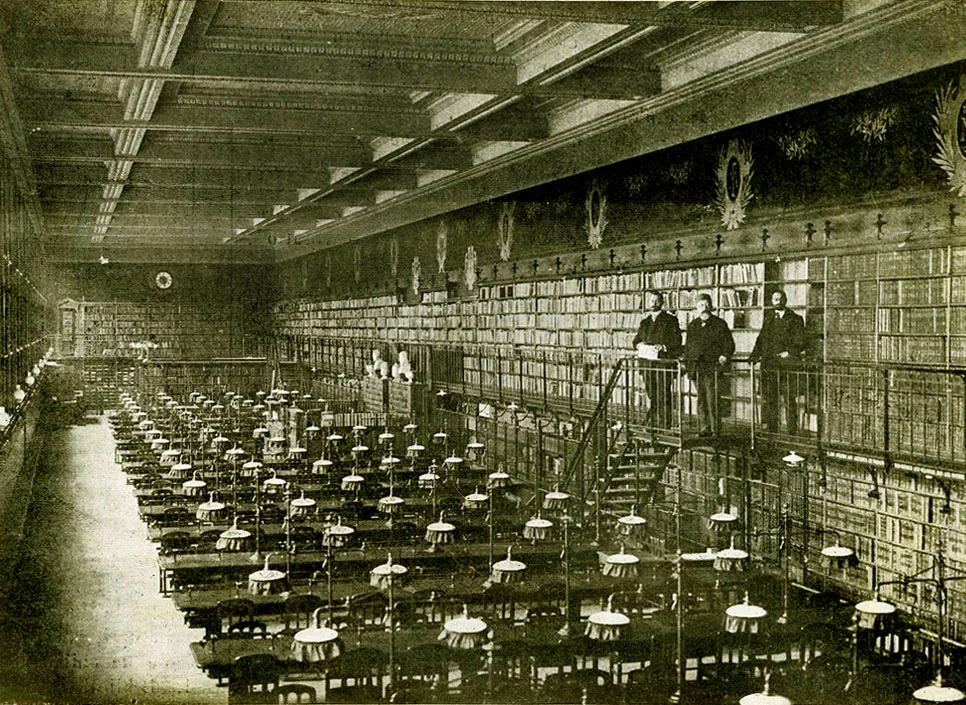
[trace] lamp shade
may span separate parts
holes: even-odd
[[[602,570],[603,574],[608,577],[620,578],[635,577],[638,575],[639,565],[639,558],[632,554],[627,554],[622,545],[621,552],[609,555],[604,563]]]
[[[182,489],[185,495],[191,497],[200,496],[204,494],[208,484],[203,480],[199,479],[199,475],[198,471],[194,471],[192,479],[185,481],[182,485]]]
[[[613,611],[613,596],[611,596],[605,609],[594,613],[589,616],[585,634],[588,638],[598,641],[616,641],[620,637],[621,629],[630,623],[630,619],[626,615]]]
[[[728,512],[718,512],[710,516],[708,523],[709,529],[716,531],[731,531],[734,527],[737,521],[737,517],[735,515]]]
[[[489,495],[481,493],[478,490],[468,495],[464,496],[463,507],[468,510],[481,510],[487,507],[489,500]]]
[[[523,532],[524,538],[533,541],[546,540],[553,525],[553,522],[537,516],[532,518],[525,523]]]
[[[888,625],[896,613],[896,608],[893,604],[876,599],[856,603],[855,609],[858,616],[857,627],[864,629],[881,629]]]
[[[292,642],[292,657],[296,662],[319,664],[336,659],[342,652],[341,640],[338,632],[327,626],[322,618],[323,608],[317,608],[313,613],[310,626],[295,633]]]
[[[749,604],[747,594],[745,600],[741,603],[728,607],[726,611],[725,624],[725,630],[730,633],[745,633],[754,634],[758,632],[763,621],[767,614],[767,610],[759,606]]]
[[[291,516],[305,516],[314,511],[317,505],[316,500],[305,497],[305,492],[303,489],[300,496],[290,502],[290,510]]]
[[[272,554],[270,552],[265,558],[264,568],[249,574],[248,588],[250,593],[254,595],[263,595],[278,594],[286,590],[288,586],[286,576],[284,572],[269,568],[269,562]]]
[[[268,494],[277,494],[283,491],[288,483],[282,478],[276,477],[276,471],[272,470],[272,476],[266,479],[263,484],[262,491]]]
[[[378,510],[382,513],[391,515],[400,511],[405,501],[403,498],[390,494],[379,499],[377,506]]]
[[[407,456],[413,458],[418,458],[423,451],[425,451],[425,446],[418,443],[414,443],[407,447]]]
[[[355,474],[345,475],[341,480],[341,490],[345,492],[356,491],[360,489],[365,479],[363,476]]]
[[[185,463],[176,463],[171,466],[167,474],[167,478],[174,480],[184,480],[192,477],[192,465]]]
[[[431,544],[434,549],[437,544],[444,544],[453,543],[455,534],[455,525],[444,521],[444,515],[441,511],[439,520],[428,525],[426,529],[425,540]]]
[[[739,705],[792,705],[792,701],[786,697],[779,695],[774,695],[762,692],[746,695],[739,700]]]
[[[379,565],[372,569],[370,573],[370,585],[379,589],[386,589],[392,584],[394,584],[404,578],[408,572],[406,567],[392,562],[392,557],[390,553],[387,558],[387,562]]]
[[[223,551],[242,551],[247,549],[251,542],[252,536],[251,532],[238,527],[238,519],[236,516],[231,527],[220,534],[216,544],[216,549]]]
[[[832,546],[827,546],[821,550],[823,564],[832,569],[844,570],[852,566],[858,561],[854,551],[850,548],[836,544]]]
[[[216,522],[224,519],[226,510],[226,505],[222,502],[214,500],[214,493],[211,493],[209,500],[198,505],[196,512],[196,517],[199,521]]]
[[[312,473],[317,474],[326,475],[330,472],[334,465],[333,461],[321,457],[321,459],[314,461],[312,467]]]
[[[630,537],[634,536],[638,536],[644,533],[646,529],[647,520],[636,514],[633,508],[630,514],[619,517],[618,522],[618,530],[620,534]]]
[[[552,491],[547,493],[544,498],[543,505],[543,509],[552,512],[558,512],[565,509],[569,500],[571,499],[571,495],[565,492],[560,491],[558,487]]]
[[[943,685],[942,678],[939,674],[934,682],[913,692],[913,701],[916,703],[961,703],[966,702],[966,695],[959,689],[949,686]]]
[[[510,475],[499,470],[488,475],[487,482],[487,486],[492,489],[499,489],[507,487],[510,485]]]
[[[347,545],[351,536],[355,533],[355,529],[350,526],[342,524],[342,518],[339,517],[336,524],[326,527],[323,532],[323,544],[332,548],[339,548]]]
[[[511,547],[508,546],[506,558],[500,561],[495,562],[492,567],[490,579],[492,583],[513,583],[522,581],[527,567],[525,563],[512,559]]]
[[[482,619],[469,617],[467,607],[464,606],[463,614],[444,623],[444,628],[438,638],[452,648],[457,649],[473,649],[482,645],[487,638],[488,625]]]
[[[741,572],[746,570],[749,560],[749,554],[745,551],[734,547],[734,541],[733,537],[729,548],[724,549],[714,554],[713,566],[715,570],[723,572]]]
[[[253,459],[242,464],[240,474],[242,477],[249,478],[253,478],[258,470],[260,470],[264,465],[260,462]]]
[[[432,471],[421,474],[418,478],[418,487],[421,489],[426,489],[431,490],[435,488],[437,483],[440,481],[440,476]]]

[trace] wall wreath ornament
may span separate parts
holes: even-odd
[[[715,203],[720,212],[722,225],[728,230],[737,229],[745,220],[747,208],[753,196],[751,181],[753,174],[753,166],[752,147],[750,143],[733,139],[720,152],[716,171],[717,183],[717,194]]]
[[[515,202],[504,202],[501,206],[498,216],[497,229],[497,242],[499,249],[500,260],[505,262],[510,260],[513,238],[514,214]]]
[[[933,133],[937,141],[937,153],[932,159],[946,174],[950,189],[962,197],[966,197],[966,104],[966,74],[962,74],[958,80],[952,82],[937,92],[937,108],[933,116],[934,126]]]
[[[588,233],[588,244],[593,249],[597,249],[602,245],[604,231],[608,223],[606,216],[607,200],[603,185],[596,178],[590,186],[585,203],[587,218],[586,228]]]

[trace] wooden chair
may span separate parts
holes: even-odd
[[[317,692],[314,687],[300,683],[287,683],[277,687],[274,692],[278,705],[285,705],[288,703],[317,703]]]
[[[320,597],[313,594],[290,594],[284,599],[282,607],[283,621],[283,627],[276,635],[293,635],[300,630],[309,627],[314,610],[325,605],[325,601]]]
[[[275,701],[275,692],[278,687],[281,670],[281,665],[276,656],[269,654],[249,654],[236,658],[229,672],[228,695],[229,703],[263,703],[268,700]]]
[[[255,638],[267,636],[267,626],[263,623],[254,619],[254,604],[252,600],[245,598],[230,598],[220,601],[216,606],[217,621],[219,631],[211,636],[215,638],[227,637],[232,638]]]
[[[173,531],[164,534],[161,538],[159,548],[161,555],[170,556],[176,560],[178,555],[189,553],[192,545],[192,538],[189,532],[185,531]]]

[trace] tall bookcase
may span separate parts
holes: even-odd
[[[966,247],[939,246],[912,250],[902,249],[828,257],[825,289],[826,331],[825,359],[831,361],[854,361],[909,364],[930,366],[961,365],[966,361]]]

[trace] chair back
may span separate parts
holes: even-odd
[[[276,688],[274,692],[279,705],[284,705],[288,703],[317,703],[317,693],[315,687],[300,683],[286,683]]]
[[[231,667],[229,674],[229,700],[237,700],[256,693],[267,694],[273,692],[277,689],[281,672],[281,664],[275,655],[261,653],[255,653],[237,657]]]

